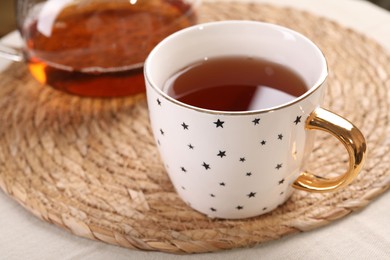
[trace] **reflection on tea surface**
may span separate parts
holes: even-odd
[[[184,103],[197,107],[214,110],[223,111],[250,111],[270,108],[287,103],[304,94],[309,89],[302,77],[289,68],[285,66],[263,59],[244,56],[224,56],[222,57],[207,58],[201,61],[193,63],[170,77],[165,84],[163,90],[170,96]]]

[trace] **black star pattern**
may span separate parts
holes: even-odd
[[[159,98],[157,98],[157,102],[160,107],[161,105],[161,100],[160,102]]]
[[[216,128],[220,127],[223,128],[224,121],[222,121],[219,119],[215,122],[213,123],[216,124]]]
[[[267,145],[267,147],[271,146],[275,143],[280,143],[276,140],[284,140],[284,134],[280,132],[274,132],[271,137],[263,136],[268,140],[262,139],[258,139],[259,145],[263,146]],[[228,157],[225,159],[221,160],[221,163],[226,160],[233,156],[232,151],[227,149],[227,147],[219,147],[227,150],[213,150],[218,151],[215,155],[221,158]],[[218,166],[211,160],[205,158],[208,163],[207,164],[204,160],[201,166],[208,172],[213,173]],[[255,201],[256,199],[261,197],[261,194],[257,195],[257,192],[248,190],[240,196],[246,197],[250,201]],[[186,118],[187,123],[182,121],[181,125],[180,121],[176,123],[178,130],[182,131],[179,125],[180,124],[182,128],[183,126],[184,133],[187,129],[189,134],[192,131],[194,126],[192,124],[190,130],[188,122]],[[240,154],[233,157],[233,161],[238,161],[243,163],[242,166],[246,165],[246,164],[251,162],[251,160],[244,164],[247,160],[247,154],[243,153],[240,155],[244,157],[239,157]],[[184,173],[190,172],[189,175],[192,171],[192,169],[187,167],[189,166],[184,164],[179,167],[176,166],[177,172],[182,172],[182,177],[187,175]],[[232,208],[238,210],[247,210],[247,206],[245,202],[241,201],[236,204],[231,205]],[[163,138],[168,138],[173,134],[168,128],[167,133],[161,128],[159,129],[161,136],[159,137],[162,141],[166,140]],[[210,127],[212,127],[211,122],[213,122],[216,128],[224,128],[225,121],[221,121],[220,118],[215,121],[211,120],[209,121]],[[250,120],[254,126],[259,125],[261,118],[253,118],[252,122],[250,119],[247,122],[248,125],[250,125]],[[284,188],[282,187],[286,186],[282,184],[289,182],[283,178],[278,180],[274,180],[275,182],[277,181],[280,188]],[[227,186],[225,182],[221,182],[213,184],[225,187],[219,189],[223,190],[228,189],[231,185]],[[294,121],[295,125],[301,124],[302,116],[296,116],[296,118]],[[283,164],[286,162],[280,161],[283,163],[278,163],[275,167],[276,170],[284,169]],[[252,176],[257,177],[251,172],[242,171],[243,176],[248,176],[248,177]],[[213,212],[217,212],[217,205],[211,204],[209,210]],[[188,149],[192,150],[196,147],[191,143],[187,143],[187,148],[183,147],[184,149]],[[209,193],[208,197],[209,195],[214,201],[217,193]],[[161,107],[162,103],[157,97],[157,104]],[[180,186],[183,192],[187,192],[185,186]],[[285,191],[279,191],[281,197],[285,195]],[[266,211],[269,209],[263,205],[262,211]],[[221,131],[228,130],[230,126],[228,122],[227,128]],[[159,139],[157,139],[157,144],[161,145]],[[213,171],[211,171],[211,164],[213,164]],[[166,137],[160,137],[165,135],[166,133],[167,135]],[[287,136],[285,140],[289,141]],[[217,192],[212,190],[211,190],[211,192]],[[214,156],[214,161],[216,159]],[[267,148],[265,147],[260,149]],[[185,145],[185,141],[183,144]],[[284,170],[278,171],[280,172]],[[207,196],[207,192],[205,195]],[[194,143],[197,145],[199,144]],[[200,163],[201,161],[197,162]],[[292,118],[289,119],[292,120]],[[260,122],[263,123],[263,121]],[[284,142],[279,142],[282,143]],[[252,169],[247,169],[250,170]],[[276,182],[275,185],[276,187]],[[190,189],[191,191],[191,186]]]
[[[210,165],[205,163],[204,161],[202,165],[206,170],[209,170],[210,169]]]
[[[180,125],[182,126],[184,130],[188,130],[189,125],[188,125],[184,122]]]
[[[222,158],[226,156],[226,151],[221,151],[221,149],[217,155],[218,156],[220,156]]]
[[[250,197],[248,198],[255,197],[256,193],[257,192],[251,192],[246,196]]]
[[[255,124],[253,125],[258,125],[260,121],[260,118],[255,118],[252,122]]]
[[[297,116],[295,121],[294,122],[296,125],[301,122],[301,117],[303,116]]]

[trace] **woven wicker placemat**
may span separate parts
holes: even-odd
[[[283,25],[304,33],[322,48],[328,60],[330,71],[325,107],[349,118],[363,131],[368,141],[369,155],[364,170],[350,186],[336,193],[314,194],[296,191],[288,202],[269,214],[245,220],[224,220],[210,219],[190,209],[176,195],[159,158],[149,124],[145,96],[106,100],[78,98],[41,86],[32,79],[23,64],[15,64],[0,75],[0,187],[8,194],[36,216],[80,236],[130,248],[179,253],[195,253],[250,246],[266,241],[277,239],[288,234],[309,230],[323,226],[365,206],[390,186],[389,106],[390,102],[390,55],[374,42],[331,21],[297,10],[258,4],[221,3],[205,3],[201,8],[202,21],[229,19],[248,19],[266,21]],[[319,134],[310,167],[314,171],[324,174],[341,174],[346,166],[346,153],[331,136]]]

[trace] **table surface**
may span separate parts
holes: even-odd
[[[365,208],[327,226],[308,232],[288,236],[279,240],[262,244],[253,248],[239,249],[207,254],[180,256],[156,252],[147,252],[131,250],[75,236],[55,226],[42,221],[35,217],[1,191],[0,192],[0,259],[144,259],[169,259],[184,258],[201,260],[206,259],[332,259],[390,259],[390,191],[382,195]],[[239,0],[243,2],[266,2],[281,6],[289,6],[299,9],[306,10],[318,15],[327,17],[368,36],[376,41],[390,51],[390,12],[361,0]],[[17,33],[6,36],[2,41],[12,45],[17,45],[18,40]],[[10,63],[0,59],[0,70]]]

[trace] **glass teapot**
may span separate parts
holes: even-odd
[[[199,0],[49,0],[45,1],[33,0],[17,0],[17,19],[18,29],[22,37],[24,46],[22,55],[8,53],[9,58],[16,60],[22,59],[26,62],[31,73],[41,84],[47,84],[56,89],[76,95],[94,97],[112,97],[136,94],[144,91],[143,64],[149,52],[157,43],[170,34],[178,30],[194,24],[197,18],[195,10],[199,3]],[[3,52],[3,57],[7,55]]]

